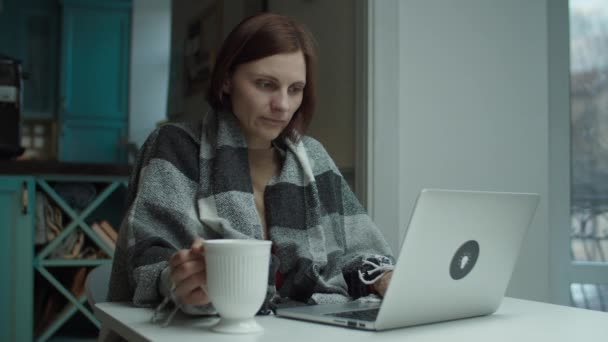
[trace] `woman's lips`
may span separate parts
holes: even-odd
[[[283,120],[272,119],[270,118],[264,117],[259,118],[266,124],[279,127],[279,126],[283,126],[285,123],[285,121]]]

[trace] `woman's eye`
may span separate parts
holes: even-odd
[[[269,81],[260,80],[256,82],[257,86],[262,89],[273,89],[273,83]]]
[[[291,87],[289,88],[289,92],[293,94],[297,94],[303,91],[303,87],[299,87],[299,86],[297,87]]]

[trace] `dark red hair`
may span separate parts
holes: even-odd
[[[316,47],[313,36],[308,29],[291,18],[286,16],[270,13],[262,13],[243,19],[230,33],[219,50],[211,77],[211,81],[207,96],[208,103],[217,111],[231,109],[229,95],[223,92],[223,86],[225,81],[234,71],[238,65],[250,62],[277,54],[290,53],[301,51],[304,57],[306,65],[306,84],[304,88],[302,102],[289,123],[279,137],[288,138],[295,142],[305,133],[312,119],[316,104],[316,80],[317,62]]]

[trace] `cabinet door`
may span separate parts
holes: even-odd
[[[27,76],[23,83],[23,111],[22,115],[24,119],[53,119],[55,115],[56,103],[58,53],[57,34],[59,12],[57,7],[50,7],[45,9],[31,8],[24,9],[23,18],[25,33],[25,54],[23,62],[23,70]]]
[[[62,141],[66,146],[61,157],[63,161],[116,163],[127,159],[127,155],[126,145],[122,143],[124,138],[127,134],[125,125],[111,121],[97,120],[85,120],[66,120],[61,124],[63,133]]]
[[[23,81],[23,104],[21,117],[25,119],[53,119],[56,108],[57,86],[58,48],[59,7],[55,1],[39,0],[0,0],[0,49],[1,53],[20,60],[22,64],[22,70],[27,77]]]
[[[1,176],[0,181],[0,263],[4,274],[0,279],[0,331],[0,341],[32,341],[33,321],[32,311],[33,299],[33,231],[34,227],[33,182],[32,178]]]
[[[123,132],[127,132],[128,86],[130,26],[130,5],[123,1],[72,1],[64,0],[62,11],[60,98],[60,119],[59,154],[61,160],[80,161],[78,156],[86,156],[94,162],[126,162],[126,147],[119,141],[124,139]],[[103,138],[94,142],[103,151],[114,150],[109,154],[105,153],[96,157],[87,148],[92,142],[74,141],[75,137],[88,139]]]
[[[25,55],[25,46],[24,42],[25,38],[23,19],[21,12],[21,4],[15,0],[6,0],[0,5],[2,8],[0,11],[0,53],[16,59],[23,60]]]

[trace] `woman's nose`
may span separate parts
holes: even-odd
[[[283,112],[288,110],[289,108],[289,100],[288,95],[286,91],[281,91],[276,93],[272,100],[272,107],[274,110],[281,111]]]

